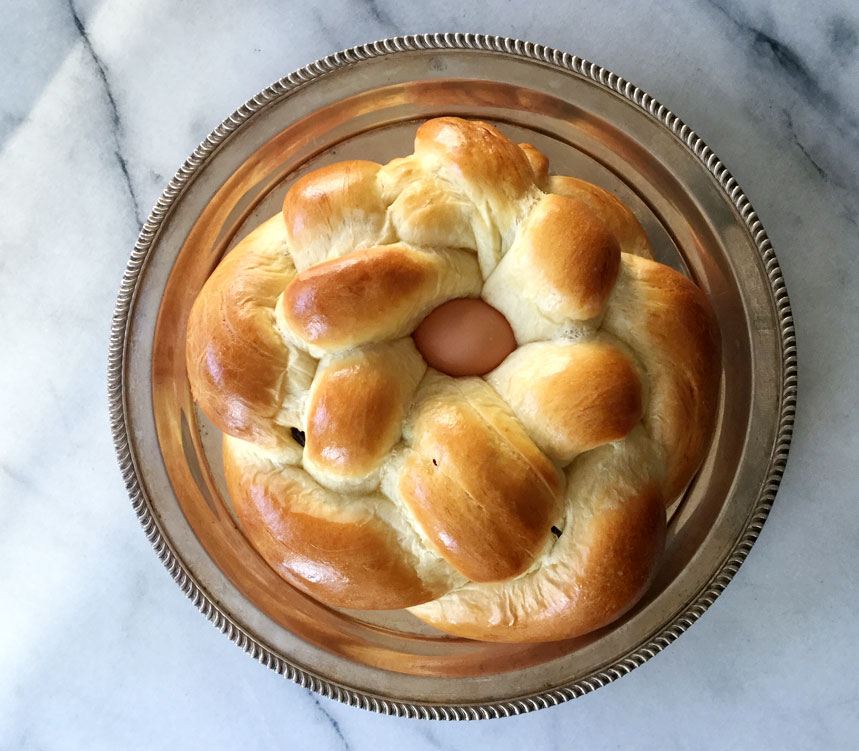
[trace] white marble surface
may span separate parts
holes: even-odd
[[[859,731],[859,586],[859,494],[857,480],[859,254],[859,6],[852,0],[618,2],[474,3],[333,0],[325,4],[90,0],[5,0],[0,25],[0,319],[4,336],[0,380],[0,749],[262,748],[511,748],[854,748]],[[744,187],[769,230],[787,279],[798,328],[801,387],[794,448],[778,501],[758,543],[734,582],[698,624],[665,652],[620,681],[567,705],[508,720],[465,724],[428,723],[378,716],[318,698],[253,662],[209,625],[169,579],[137,525],[115,465],[106,410],[106,349],[114,295],[143,216],[187,153],[235,106],[274,79],[336,49],[391,35],[426,30],[475,30],[533,39],[589,58],[636,82],[679,114],[709,142]]]

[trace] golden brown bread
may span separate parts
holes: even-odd
[[[385,206],[376,187],[380,165],[363,161],[351,161],[321,168],[299,179],[291,189],[284,203],[283,215],[286,226],[286,238],[295,267],[301,271],[317,263],[372,244],[382,231],[385,217]]]
[[[642,227],[629,208],[615,196],[591,183],[567,176],[552,176],[548,182],[548,192],[567,197],[583,204],[606,225],[614,236],[622,252],[652,259],[650,244]]]
[[[617,241],[603,222],[583,204],[562,196],[548,194],[539,200],[523,223],[511,247],[484,284],[482,298],[506,315],[520,344],[550,337],[560,327],[568,329],[587,324],[599,315],[613,288],[620,262],[620,251]]]
[[[264,223],[241,242],[220,264],[206,283],[205,293],[198,296],[191,310],[187,332],[186,359],[188,374],[195,398],[203,410],[222,431],[266,447],[289,439],[288,424],[296,425],[298,412],[294,397],[307,391],[312,381],[316,363],[302,350],[286,345],[275,327],[273,308],[284,288],[296,273],[286,243],[282,217],[276,215]]]
[[[402,339],[392,343],[386,343],[336,356],[324,358],[320,363],[309,394],[307,409],[304,466],[312,475],[332,488],[356,490],[363,486],[378,486],[379,480],[377,470],[400,437],[405,409],[427,367],[410,339]]]
[[[390,501],[379,493],[346,498],[317,483],[288,457],[250,450],[247,443],[225,435],[223,451],[226,483],[240,521],[259,552],[278,573],[294,585],[311,595],[333,605],[355,608],[395,609],[426,601],[447,591],[456,574],[437,566],[422,578],[420,560],[411,549],[415,544],[406,526],[401,530],[385,519]]]
[[[368,342],[388,340],[410,334],[423,317],[439,304],[451,298],[478,295],[481,284],[480,272],[472,254],[455,249],[429,253],[400,244],[387,246],[356,251],[318,264],[299,274],[286,285],[279,308],[286,328],[312,354],[348,349]]]
[[[625,353],[603,337],[579,342],[536,342],[522,346],[486,379],[509,404],[537,444],[547,455],[564,466],[579,454],[609,442],[623,439],[641,419],[643,402],[641,381],[633,363]]]
[[[665,522],[663,493],[653,469],[658,463],[652,443],[639,427],[622,445],[608,444],[581,456],[567,469],[566,516],[558,526],[562,534],[545,552],[538,567],[513,580],[488,584],[470,583],[439,598],[411,608],[412,612],[435,627],[471,638],[497,641],[500,633],[506,641],[550,641],[586,633],[608,624],[628,610],[642,596],[656,569],[664,542]]]
[[[649,408],[642,420],[655,441],[666,450],[667,483],[665,491],[667,499],[673,499],[688,483],[700,463],[710,435],[717,405],[718,388],[721,372],[718,356],[720,344],[718,329],[708,300],[702,290],[682,275],[666,266],[629,255],[623,258],[623,272],[603,325],[605,330],[632,347],[649,377]]]
[[[418,128],[413,155],[387,163],[348,162],[319,169],[297,180],[284,199],[283,212],[254,231],[229,254],[209,279],[192,309],[187,340],[188,375],[195,399],[224,435],[224,463],[228,488],[247,537],[274,569],[295,586],[328,604],[356,608],[410,608],[415,615],[449,633],[488,640],[535,641],[569,638],[606,625],[630,609],[645,591],[658,565],[665,532],[665,509],[684,488],[702,460],[715,416],[720,376],[718,329],[704,293],[681,274],[653,261],[645,233],[631,211],[607,191],[573,178],[549,176],[547,158],[529,144],[518,146],[488,124],[440,117]],[[480,296],[507,317],[519,347],[485,377],[452,377],[427,367],[410,336],[425,317],[446,300]]]
[[[452,378],[434,373],[424,380],[414,404],[415,423],[410,430],[409,448],[400,475],[398,493],[434,547],[459,573],[473,581],[498,581],[518,575],[530,565],[547,540],[551,527],[560,517],[561,480],[558,471],[537,448],[501,398],[480,378]]]

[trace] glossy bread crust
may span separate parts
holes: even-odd
[[[290,392],[306,390],[310,383],[309,356],[285,344],[275,325],[273,309],[284,288],[297,274],[287,247],[282,215],[276,215],[264,223],[237,245],[215,270],[192,307],[187,330],[186,365],[194,397],[204,412],[225,433],[265,446],[277,445],[289,439],[289,430],[277,421]]]
[[[666,451],[666,497],[672,499],[683,490],[698,467],[709,441],[718,404],[718,392],[721,375],[719,331],[705,293],[689,279],[668,267],[636,256],[624,255],[621,279],[613,302],[608,311],[602,327],[634,350],[643,368],[649,375],[649,408],[643,419],[653,437]]]
[[[427,368],[410,337],[391,343],[385,343],[325,358],[320,363],[308,396],[305,429],[304,467],[315,477],[329,487],[343,490],[377,486],[379,482],[378,470],[400,438],[405,411]]]
[[[643,412],[643,390],[640,376],[631,358],[618,346],[605,336],[577,344],[562,342],[536,342],[522,346],[489,375],[488,381],[511,406],[516,415],[543,451],[560,464],[566,465],[577,455],[609,442],[623,439],[641,419]]]
[[[411,609],[414,614],[437,628],[468,638],[496,641],[502,632],[504,641],[536,642],[558,640],[587,633],[608,624],[627,612],[644,593],[658,566],[665,538],[664,494],[659,482],[653,477],[654,447],[640,428],[621,446],[607,445],[584,455],[567,469],[566,512],[561,536],[544,551],[540,567],[512,580],[481,585],[468,584],[455,591]]]
[[[379,507],[391,502],[378,494],[356,495],[344,503],[339,494],[319,484],[298,466],[286,462],[282,467],[274,456],[253,451],[236,439],[225,436],[223,453],[226,483],[237,514],[245,532],[263,558],[285,579],[303,591],[331,605],[354,608],[397,609],[429,600],[444,593],[451,584],[445,578],[452,576],[443,565],[435,567],[440,573],[430,570],[423,580],[419,572],[417,556],[412,552],[407,530],[399,530],[380,515]]]
[[[718,329],[706,297],[686,276],[653,261],[646,235],[631,211],[609,192],[574,178],[550,176],[547,158],[529,144],[517,145],[489,124],[437,117],[417,129],[414,154],[383,165],[358,160],[331,165],[297,179],[285,197],[282,211],[239,243],[209,278],[191,312],[186,350],[191,391],[203,410],[223,433],[226,482],[245,533],[265,560],[293,585],[329,605],[368,609],[408,608],[421,619],[453,635],[496,641],[543,641],[575,637],[613,622],[636,604],[655,574],[664,542],[666,508],[690,481],[704,456],[718,406],[720,362]],[[485,377],[450,377],[428,367],[410,337],[423,318],[443,302],[462,297],[481,297],[508,318],[518,347]]]
[[[458,249],[436,253],[419,250],[400,243],[352,252],[334,259],[326,260],[300,273],[286,285],[280,304],[282,319],[290,334],[312,353],[337,352],[369,343],[407,336],[427,314],[439,304],[451,298],[478,295],[482,281],[474,255]]]
[[[538,449],[508,407],[486,382],[478,378],[451,378],[439,375],[426,378],[414,404],[416,419],[405,463],[399,477],[398,494],[434,547],[460,573],[474,582],[508,580],[527,569],[550,537],[550,528],[561,518],[561,474]]]

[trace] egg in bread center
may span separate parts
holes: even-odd
[[[511,326],[503,314],[479,298],[459,298],[447,301],[430,312],[414,331],[413,336],[417,349],[430,366],[449,376],[479,376],[488,373],[500,364],[517,346]]]

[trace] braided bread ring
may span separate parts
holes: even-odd
[[[298,179],[285,198],[283,210],[248,235],[219,265],[197,298],[189,319],[186,354],[191,391],[204,412],[222,432],[226,482],[246,535],[266,561],[292,585],[333,606],[373,609],[405,608],[436,628],[459,636],[498,641],[549,641],[581,635],[610,623],[638,602],[655,573],[665,540],[665,509],[687,485],[702,460],[715,418],[720,374],[719,333],[705,294],[680,273],[653,261],[646,236],[630,210],[606,191],[571,177],[549,177],[546,157],[528,144],[516,145],[489,124],[439,117],[423,124],[416,133],[414,154],[383,166],[362,160],[331,165]],[[507,317],[519,347],[487,376],[452,378],[428,367],[409,336],[424,317],[443,302],[460,297],[481,297]]]

